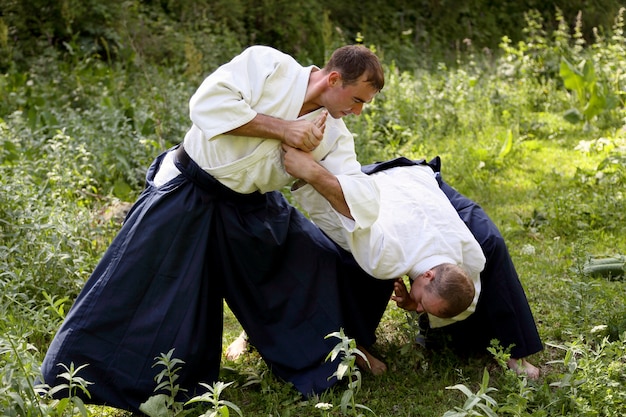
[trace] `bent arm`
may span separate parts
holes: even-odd
[[[287,128],[288,122],[278,118],[262,114],[257,114],[250,122],[226,132],[225,134],[238,136],[255,137],[267,139],[275,139],[283,141]]]
[[[329,202],[332,208],[342,215],[350,219],[353,219],[350,209],[347,203],[340,183],[336,176],[331,173],[314,160],[310,154],[288,146],[283,146],[284,154],[284,165],[287,172],[297,178],[310,185]],[[304,183],[300,182],[295,185],[296,188]]]
[[[311,121],[301,119],[293,121],[278,118],[263,114],[257,113],[253,119],[243,125],[224,133],[230,135],[261,138],[266,139],[276,139],[290,146],[307,152],[311,151],[317,147],[323,138],[325,123],[327,114],[324,110],[315,120]]]

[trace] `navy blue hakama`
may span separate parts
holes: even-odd
[[[89,365],[78,374],[90,383],[91,402],[134,411],[155,392],[155,377],[163,368],[153,367],[156,357],[173,349],[173,357],[183,360],[176,382],[185,392],[179,396],[180,401],[198,394],[200,382],[211,383],[218,380],[222,348],[223,303],[225,299],[260,354],[277,376],[293,384],[303,394],[319,393],[336,382],[331,377],[337,364],[324,361],[338,340],[324,338],[344,325],[340,293],[362,276],[370,278],[350,262],[344,263],[345,254],[312,223],[288,203],[279,192],[244,195],[235,193],[223,186],[179,151],[176,164],[183,174],[158,188],[152,181],[165,154],[160,155],[148,170],[146,187],[129,213],[120,231],[82,290],[50,345],[41,367],[44,381],[51,386],[66,382],[56,376],[64,370],[58,364]]]

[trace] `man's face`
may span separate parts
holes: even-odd
[[[364,74],[355,84],[344,85],[340,75],[338,73],[334,73],[329,76],[330,88],[326,100],[326,105],[324,106],[332,117],[337,119],[351,114],[360,115],[362,111],[364,104],[370,102],[378,92],[371,84],[365,81],[366,78]]]
[[[445,310],[446,306],[446,301],[442,298],[432,292],[429,291],[425,288],[429,281],[421,276],[412,283],[409,296],[417,305],[416,311],[419,313],[427,313],[438,317],[442,316],[441,312]]]

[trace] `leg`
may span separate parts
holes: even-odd
[[[358,345],[357,347],[365,356],[367,360],[357,354],[355,363],[362,369],[370,372],[374,375],[378,376],[384,374],[387,370],[386,364],[371,354],[365,347]]]
[[[46,383],[52,386],[66,381],[56,378],[62,370],[57,364],[88,365],[78,375],[95,384],[88,386],[92,398],[85,401],[109,405],[137,412],[139,405],[152,395],[157,383],[153,379],[161,370],[153,367],[156,357],[174,349],[173,356],[186,361],[178,373],[177,383],[193,397],[199,382],[213,383],[218,377],[221,352],[222,314],[222,300],[219,274],[211,257],[212,209],[204,203],[206,194],[180,176],[157,191],[149,185],[130,212],[122,228],[81,292],[56,335],[43,361],[42,372]]]
[[[363,345],[370,346],[375,342],[375,331],[387,305],[393,286],[393,281],[378,280],[366,274],[356,263],[350,254],[333,244],[334,248],[332,256],[336,261],[337,272],[333,272],[335,282],[333,286],[338,285],[338,299],[340,299],[342,321],[338,326],[343,326],[347,335],[361,343],[358,347],[367,357],[370,367],[361,357],[357,356],[358,365],[364,369],[371,370],[376,376],[386,371],[386,365],[381,361],[373,356]],[[247,336],[244,330],[240,336],[231,343],[226,351],[227,359],[236,360],[248,345]],[[267,361],[272,362],[267,348],[262,347],[260,351]],[[261,330],[264,326],[257,323],[256,325],[249,324],[245,327],[253,327]],[[327,345],[326,355],[332,348],[333,341],[331,344]],[[328,329],[328,332],[339,330],[337,326],[335,330]],[[245,316],[246,312],[239,312],[240,315]],[[322,257],[326,257],[330,254],[326,252]],[[291,298],[290,303],[295,302]]]
[[[237,229],[240,236],[228,240],[218,251],[226,272],[225,291],[226,301],[247,334],[250,342],[277,376],[291,383],[304,395],[321,392],[335,383],[335,378],[330,378],[336,369],[336,364],[324,361],[336,342],[325,337],[343,327],[337,279],[340,269],[340,260],[335,245],[295,208],[291,207],[280,193],[268,193],[266,203],[249,212],[244,224],[240,224],[240,218],[229,218],[219,225],[223,232],[232,234],[231,230]],[[242,254],[246,254],[245,262],[241,262]]]
[[[451,334],[466,347],[469,340],[478,340],[474,348],[483,349],[487,347],[491,339],[495,338],[499,340],[503,347],[511,347],[512,358],[519,359],[540,351],[543,347],[527,300],[505,242],[495,225],[479,205],[463,196],[447,184],[441,180],[440,186],[480,244],[487,260],[481,276],[483,290],[475,313],[464,321],[450,326]],[[525,360],[517,369],[525,368],[529,376],[535,375],[539,371]]]
[[[246,331],[242,331],[240,335],[228,346],[225,353],[226,359],[233,361],[237,360],[246,350],[248,345]]]

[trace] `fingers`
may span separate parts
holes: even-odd
[[[397,306],[403,308],[409,300],[408,299],[408,291],[404,282],[402,279],[399,278],[394,281],[394,287],[392,297],[391,295],[391,300],[395,302]]]
[[[318,147],[323,137],[325,129],[325,125],[327,117],[327,111],[323,110],[313,121],[314,128],[311,131],[311,133],[305,141],[304,144],[308,147],[309,151],[312,151]]]
[[[317,127],[323,132],[325,128],[325,124],[327,117],[328,113],[327,110],[323,110],[316,118],[313,122],[316,127]]]
[[[400,279],[396,279],[394,282],[394,291],[398,296],[398,292],[399,293],[407,292],[406,286],[404,282]]]
[[[319,127],[315,125],[312,130],[308,136],[304,141],[304,145],[307,146],[309,151],[312,151],[318,147],[320,143],[323,139],[325,125]]]
[[[327,111],[323,111],[313,120],[309,121],[301,119],[296,121],[289,122],[284,132],[282,141],[296,148],[306,152],[311,152],[319,146],[324,137],[324,133],[327,116]]]
[[[311,151],[315,150],[321,141],[315,138],[310,137],[306,139],[305,140],[303,143],[307,151],[311,152]]]

